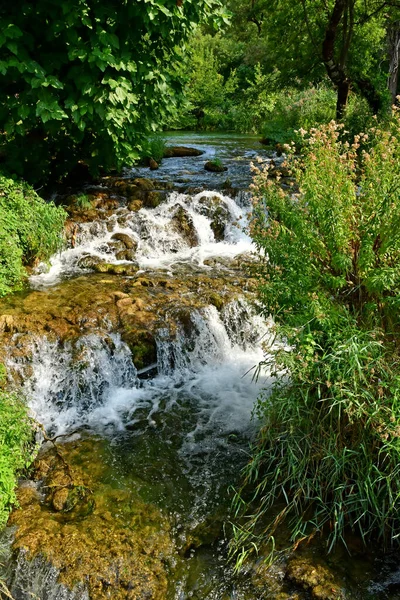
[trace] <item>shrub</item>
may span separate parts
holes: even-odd
[[[143,147],[142,158],[146,161],[152,159],[159,163],[163,159],[165,152],[166,147],[166,143],[164,139],[160,136],[154,136],[147,139]]]
[[[336,94],[334,90],[323,85],[317,87],[313,87],[303,90],[293,89],[286,89],[279,92],[276,97],[273,109],[269,114],[264,115],[264,124],[262,128],[262,133],[265,139],[271,143],[287,143],[293,140],[298,142],[301,141],[299,134],[295,133],[300,129],[309,129],[328,122],[335,117]]]
[[[18,182],[0,175],[0,296],[20,287],[26,275],[24,266],[32,264],[35,260],[46,260],[52,254],[59,249],[62,243],[62,231],[66,215],[63,209],[57,207],[52,203],[47,203],[39,197],[31,187],[22,182]]]
[[[318,532],[326,532],[329,550],[340,540],[345,542],[348,530],[357,531],[365,542],[373,538],[386,545],[397,544],[400,537],[400,365],[399,360],[400,244],[400,121],[396,114],[386,130],[373,129],[355,138],[352,146],[340,140],[340,128],[333,122],[314,131],[306,138],[303,159],[288,158],[299,189],[284,190],[264,172],[257,172],[254,188],[255,207],[251,234],[264,259],[259,266],[260,296],[265,314],[275,314],[277,334],[286,344],[271,350],[268,362],[277,377],[271,393],[260,396],[256,409],[264,423],[245,474],[244,487],[237,493],[234,504],[239,522],[235,527],[235,548],[239,566],[250,550],[273,541],[275,531],[283,520],[288,522],[294,545]],[[278,499],[284,506],[271,518],[271,508]],[[252,499],[249,505],[245,498],[249,491]]]
[[[32,423],[29,417],[25,401],[13,393],[7,392],[0,388],[0,529],[5,525],[11,508],[16,501],[15,489],[17,484],[17,478],[21,471],[30,465],[34,455],[33,432]],[[1,365],[0,384],[4,381],[3,365]]]

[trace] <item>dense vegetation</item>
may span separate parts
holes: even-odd
[[[4,366],[0,363],[0,527],[5,526],[11,506],[16,500],[15,490],[17,482],[17,474],[30,465],[34,451],[32,424],[27,412],[26,406],[20,397],[15,394],[7,392],[3,389],[5,374]]]
[[[278,377],[271,395],[265,393],[258,401],[257,410],[264,422],[252,459],[247,468],[244,489],[236,495],[237,514],[242,514],[242,525],[235,530],[240,564],[249,551],[273,541],[276,530],[284,519],[288,521],[293,542],[297,543],[319,532],[327,533],[329,549],[339,540],[345,542],[347,531],[356,531],[364,541],[376,539],[385,545],[397,544],[400,534],[399,500],[400,496],[400,364],[399,359],[400,249],[400,119],[396,114],[386,129],[376,127],[356,137],[352,145],[341,141],[340,128],[333,122],[312,132],[305,140],[303,158],[296,158],[291,152],[288,159],[296,182],[292,189],[285,190],[264,171],[258,171],[255,178],[252,235],[264,259],[259,269],[260,296],[265,314],[274,314],[279,347],[272,349],[268,363]],[[271,519],[269,511],[277,500],[282,501],[282,510]],[[250,487],[253,491],[250,506],[245,499]]]
[[[21,287],[26,276],[25,266],[31,265],[36,262],[46,260],[61,247],[63,239],[62,234],[66,214],[62,208],[56,206],[52,203],[47,203],[27,184],[4,177],[0,173],[0,296]]]
[[[210,16],[220,24],[224,17],[219,11],[219,0],[140,0],[136,1],[90,0],[42,0],[33,3],[26,0],[18,3],[9,3],[0,8],[0,129],[2,133],[2,158],[8,170],[26,178],[31,182],[43,181],[49,176],[64,176],[80,160],[84,160],[93,171],[103,168],[118,168],[138,157],[146,135],[159,127],[166,115],[174,111],[181,87],[177,65],[181,63],[185,40],[198,22]]]
[[[177,126],[210,129],[230,129],[235,131],[261,133],[270,141],[286,142],[295,128],[305,128],[326,122],[336,116],[346,120],[346,128],[359,131],[366,126],[369,116],[378,112],[385,113],[395,98],[398,87],[399,26],[400,16],[398,3],[352,0],[292,2],[284,0],[271,4],[265,0],[229,0],[227,4],[232,14],[230,27],[216,34],[204,28],[192,39],[190,57],[183,70],[188,81],[186,92],[187,106],[171,124]]]

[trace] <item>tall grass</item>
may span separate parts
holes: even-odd
[[[340,129],[333,122],[305,136],[304,158],[288,158],[300,189],[284,190],[265,173],[257,173],[254,189],[255,208],[251,234],[265,259],[259,265],[260,297],[266,314],[274,313],[278,335],[287,341],[285,347],[270,350],[277,379],[271,394],[265,393],[259,398],[256,409],[264,422],[244,475],[243,487],[237,492],[234,502],[236,521],[233,549],[239,566],[248,553],[273,542],[276,531],[283,521],[288,524],[294,546],[317,533],[325,532],[328,551],[339,541],[345,543],[349,531],[357,532],[365,543],[374,540],[385,546],[397,545],[400,540],[400,356],[400,119],[396,114],[386,130],[375,128],[355,137],[353,145],[340,141]],[[272,516],[271,509],[278,500],[284,507]]]

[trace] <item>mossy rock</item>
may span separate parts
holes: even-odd
[[[164,158],[185,157],[195,157],[204,154],[204,151],[196,148],[187,147],[179,146],[174,146],[172,147],[167,147],[164,152]]]
[[[149,191],[144,195],[143,200],[143,206],[147,208],[155,208],[161,204],[165,199],[166,198],[165,194],[161,191]]]
[[[289,561],[286,574],[289,580],[308,591],[310,593],[313,600],[344,600],[346,596],[340,582],[333,572],[329,568],[326,564],[321,563],[312,556],[296,557]]]
[[[218,162],[212,161],[207,161],[204,166],[205,170],[210,172],[219,173],[224,172],[228,170],[228,168]]]
[[[133,185],[142,190],[146,191],[150,191],[155,189],[155,185],[153,181],[151,179],[143,178],[135,178],[133,181]]]
[[[138,212],[143,206],[143,201],[139,199],[133,199],[135,200],[131,200],[127,206],[128,210],[134,212]]]
[[[180,205],[176,205],[173,208],[174,213],[171,220],[173,225],[175,229],[186,241],[190,247],[194,247],[198,245],[198,238],[196,230],[194,226],[193,220],[190,214]]]
[[[58,579],[54,578],[53,587],[60,586],[73,592],[79,588],[82,592],[76,597],[94,600],[143,600],[147,599],[162,600],[166,599],[168,582],[167,565],[172,562],[174,547],[168,521],[154,505],[143,502],[134,490],[122,490],[107,482],[111,474],[103,456],[104,446],[102,441],[90,438],[68,443],[41,453],[41,459],[49,465],[41,485],[42,494],[33,493],[21,495],[21,509],[14,510],[10,524],[16,528],[13,546],[13,557],[22,565],[26,559],[28,578],[14,569],[14,578],[7,583],[14,597],[23,598],[42,592],[45,598],[50,591],[46,587],[46,580],[41,581],[38,591],[36,574],[45,568],[47,573],[52,569],[58,573]],[[66,491],[61,494],[62,486],[56,487],[55,482],[69,481]],[[87,499],[92,500],[91,510],[81,513]],[[53,493],[59,495],[55,509],[52,502]],[[35,560],[42,563],[31,570],[27,564],[35,565]],[[75,598],[69,591],[61,597]]]
[[[116,232],[118,233],[113,234],[111,238],[111,240],[115,240],[121,242],[127,250],[128,249],[132,249],[136,250],[137,246],[138,245],[136,240],[127,234],[120,232]]]
[[[94,270],[99,273],[104,273],[118,275],[135,275],[139,268],[137,264],[131,264],[133,263],[125,264],[121,264],[105,263],[104,262],[94,265]]]
[[[206,215],[210,220],[210,226],[213,232],[216,241],[223,241],[225,234],[225,228],[229,218],[229,211],[226,205],[219,196],[202,196],[199,201],[201,206],[200,213]]]
[[[138,370],[143,369],[157,362],[157,345],[154,337],[148,330],[137,330],[133,329],[124,332],[122,338],[124,342],[128,345],[131,351],[133,363]]]

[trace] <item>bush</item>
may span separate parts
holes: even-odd
[[[277,334],[286,344],[271,350],[269,363],[277,377],[271,394],[266,393],[258,399],[257,410],[264,423],[245,474],[245,484],[235,497],[236,514],[244,519],[235,527],[235,547],[239,565],[251,549],[273,541],[274,533],[283,519],[288,522],[294,545],[318,532],[326,532],[329,550],[350,531],[357,531],[365,542],[374,538],[386,545],[397,544],[400,537],[400,365],[399,361],[400,245],[400,119],[395,115],[386,131],[375,129],[356,137],[352,145],[340,140],[340,128],[334,123],[320,128],[304,139],[304,158],[288,158],[300,189],[284,190],[264,172],[257,172],[254,189],[255,203],[252,236],[265,260],[259,265],[260,296],[265,314],[275,314]],[[271,508],[278,499],[284,507],[270,519]],[[252,495],[251,508],[245,499],[249,489]]]
[[[296,131],[302,128],[306,130],[327,123],[335,117],[336,94],[334,90],[323,85],[319,87],[311,87],[305,90],[291,89],[286,89],[281,91],[277,94],[275,103],[273,109],[269,114],[264,116],[264,123],[262,129],[263,138],[270,143],[288,143],[293,140],[297,142],[301,141],[301,137]]]
[[[29,417],[26,405],[22,399],[15,394],[0,389],[0,529],[5,525],[11,508],[16,501],[15,489],[17,484],[17,478],[21,471],[30,465],[34,455],[33,432],[32,423]],[[4,380],[4,368],[1,364],[0,383]]]
[[[155,160],[158,163],[160,163],[164,156],[166,147],[166,143],[164,139],[160,136],[152,136],[146,140],[143,146],[142,158],[146,163],[151,159]]]
[[[39,197],[31,187],[24,183],[15,181],[0,175],[0,296],[20,287],[26,275],[24,266],[33,264],[34,261],[47,259],[60,248],[62,241],[62,231],[66,215],[63,209],[57,207],[52,203],[47,203]]]

